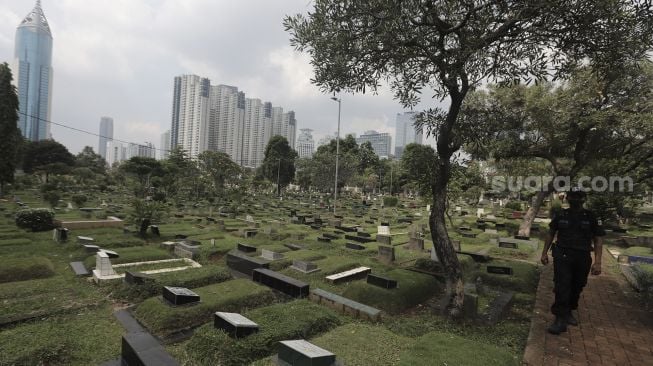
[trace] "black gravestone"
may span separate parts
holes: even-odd
[[[370,284],[384,288],[388,289],[392,289],[397,287],[397,281],[386,277],[370,273],[370,274],[367,275],[367,283]]]
[[[163,298],[173,305],[181,305],[199,302],[201,297],[195,293],[187,288],[179,287],[175,287],[163,286]]]
[[[145,332],[126,333],[122,338],[121,364],[129,366],[178,366],[179,364],[175,359],[171,357],[153,336]]]
[[[153,279],[145,274],[140,272],[136,272],[126,271],[125,273],[124,282],[130,284],[142,284],[149,281],[153,281]]]
[[[512,275],[514,270],[510,267],[500,266],[489,266],[488,264],[487,269],[487,273],[496,274],[508,275]]]
[[[237,245],[237,249],[242,252],[249,253],[256,252],[257,250],[257,248],[253,246],[241,243],[238,243]]]
[[[100,247],[96,245],[88,244],[83,245],[83,246],[86,252],[91,253],[97,253],[99,250],[100,252]]]
[[[152,234],[158,237],[160,236],[160,234],[159,227],[156,225],[150,225],[150,230]]]
[[[259,326],[249,319],[239,314],[235,313],[216,312],[214,315],[214,326],[216,329],[220,329],[224,331],[233,338],[242,338],[259,331]]]
[[[304,249],[304,247],[298,244],[285,243],[284,246],[294,251]]]
[[[182,234],[176,234],[175,237],[175,239],[185,239],[189,236]]]
[[[323,242],[330,243],[331,241],[331,239],[326,237],[318,237],[317,240],[319,242]]]
[[[269,268],[269,262],[258,258],[252,257],[247,256],[246,254],[236,250],[231,250],[227,255],[226,261],[229,268],[247,275],[252,276],[253,269],[262,268]]]
[[[279,343],[278,353],[277,358],[284,363],[278,362],[282,365],[303,366],[332,366],[336,364],[336,356],[332,353],[310,343],[304,340],[291,340],[289,341],[283,341]]]
[[[518,248],[517,243],[511,242],[502,242],[500,240],[499,244],[499,247],[505,248],[516,249]]]
[[[358,234],[357,235],[361,237],[370,238],[371,236],[371,234],[366,232],[360,231],[356,233]]]
[[[519,235],[515,235],[514,237],[515,239],[524,240],[530,240],[530,237],[528,236]]]
[[[266,269],[259,269],[261,268],[253,270],[253,281],[263,284],[293,297],[305,297],[309,295],[309,284],[273,271]]]
[[[366,247],[362,245],[354,243],[347,242],[345,246],[346,248],[356,250],[364,250]]]

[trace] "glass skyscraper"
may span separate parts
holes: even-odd
[[[52,83],[53,72],[52,65],[52,48],[53,40],[49,25],[41,7],[41,1],[37,0],[35,7],[24,19],[17,28],[15,40],[15,49],[14,72],[19,100],[19,127],[24,137],[29,140],[34,141],[50,138],[50,124],[46,121],[50,120],[51,111]]]

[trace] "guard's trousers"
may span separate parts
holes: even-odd
[[[559,247],[555,244],[553,250],[554,274],[554,285],[555,301],[551,308],[552,313],[558,316],[567,316],[573,310],[577,309],[580,296],[582,290],[587,283],[587,278],[591,269],[592,261],[591,255],[589,251],[579,250]]]

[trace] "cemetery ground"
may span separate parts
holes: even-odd
[[[99,223],[74,224],[78,221],[98,221],[108,216],[127,218],[130,196],[118,194],[101,194],[82,211],[70,207],[65,195],[55,217],[69,227],[66,240],[53,240],[53,231],[30,232],[17,228],[13,215],[24,206],[45,207],[34,191],[18,192],[20,204],[10,199],[0,201],[0,365],[70,365],[113,364],[126,355],[123,339],[149,333],[161,346],[154,351],[169,354],[182,365],[273,365],[282,341],[303,339],[334,354],[343,365],[520,365],[531,329],[540,271],[538,264],[546,222],[539,222],[529,241],[513,239],[519,223],[511,211],[486,206],[480,221],[475,208],[463,206],[454,211],[449,231],[453,240],[460,245],[459,259],[463,265],[466,283],[465,320],[452,321],[439,315],[444,284],[442,269],[431,258],[426,206],[416,200],[400,200],[400,207],[381,207],[380,200],[363,205],[361,199],[343,198],[336,217],[313,196],[247,197],[237,214],[201,205],[171,205],[169,214],[142,238],[130,224],[101,228]],[[607,249],[617,256],[604,255],[604,262],[620,272],[627,261],[642,263],[625,270],[637,286],[652,267],[645,259],[653,256],[647,237],[651,226],[629,227],[627,233],[610,232]],[[214,313],[237,313],[257,325],[256,332],[249,328],[228,323],[235,315],[218,316]],[[69,263],[87,268],[90,276],[77,275]],[[186,288],[192,291],[164,290],[164,286]],[[135,348],[136,357],[144,356]],[[642,216],[653,222],[652,215]]]

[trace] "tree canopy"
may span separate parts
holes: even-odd
[[[260,171],[265,178],[272,182],[277,182],[277,194],[280,195],[281,189],[291,183],[295,176],[295,160],[298,155],[290,146],[286,138],[278,135],[272,137],[266,146],[264,158]]]
[[[5,184],[13,182],[14,176],[18,161],[18,149],[22,139],[18,126],[18,115],[19,103],[16,89],[12,82],[13,78],[9,66],[6,62],[0,65],[0,105],[0,134],[3,140],[0,146],[0,196],[2,195]]]

